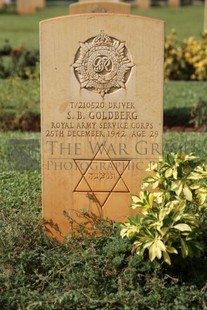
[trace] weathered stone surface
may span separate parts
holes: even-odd
[[[17,0],[16,3],[16,7],[17,13],[22,15],[27,14],[31,14],[35,13],[36,9],[35,5],[34,0]]]
[[[205,0],[204,7],[204,31],[207,31],[207,0]]]
[[[36,2],[34,2],[36,8],[39,9],[43,9],[46,5],[46,1],[44,0],[32,0]]]
[[[43,21],[40,25],[41,77],[42,150],[43,217],[49,222],[47,228],[57,239],[70,233],[69,218],[79,222],[81,210],[92,212],[98,216],[116,221],[123,221],[132,211],[127,207],[130,203],[130,194],[139,193],[141,180],[145,175],[145,169],[150,162],[156,160],[162,152],[163,76],[164,27],[162,21],[130,15],[97,14],[83,14],[66,16]],[[57,228],[61,231],[58,235]]]
[[[180,0],[168,0],[168,6],[174,8],[181,6],[180,5]]]
[[[117,0],[105,0],[105,2],[119,3],[121,1]],[[80,3],[84,2],[88,2],[89,0],[79,0],[79,2],[82,2]],[[90,0],[92,2],[97,2],[97,0]]]
[[[86,1],[88,2],[75,3],[71,4],[69,8],[70,15],[71,14],[91,13],[107,13],[126,14],[130,14],[131,12],[131,5],[126,3],[120,3],[105,1]]]
[[[142,9],[140,10],[144,9],[148,9],[151,5],[151,0],[136,0],[138,9]]]

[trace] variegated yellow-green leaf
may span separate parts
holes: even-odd
[[[149,248],[154,242],[155,241],[150,241],[145,243],[144,242],[143,249]]]
[[[160,191],[159,192],[155,192],[153,193],[155,198],[155,201],[159,204],[161,204],[163,201],[165,197],[164,196],[164,192]]]
[[[195,159],[197,159],[199,158],[191,153],[190,154],[186,154],[184,158],[184,161],[191,160],[191,161]]]
[[[173,171],[172,168],[168,168],[165,172],[165,177],[169,178],[172,174]]]
[[[166,249],[168,253],[174,254],[178,254],[178,252],[174,247],[170,246],[166,246]]]
[[[135,195],[131,195],[132,202],[133,201],[136,205],[136,203],[140,202],[140,201],[139,197]]]
[[[151,207],[153,206],[154,198],[154,197],[153,193],[150,193],[149,196],[149,203]]]
[[[207,188],[198,188],[200,189],[196,190],[196,194],[199,200],[199,204],[202,205],[206,202],[207,198]]]
[[[172,227],[178,230],[183,232],[184,231],[192,231],[191,227],[187,224],[183,223],[179,223],[181,224],[178,224]]]
[[[152,177],[148,177],[144,179],[144,183],[148,183],[149,184],[154,183],[155,179]]]
[[[164,243],[160,240],[158,240],[156,244],[158,248],[162,251],[166,251],[166,247]]]
[[[160,208],[159,219],[160,220],[162,221],[165,217],[168,212],[168,210],[163,208],[161,210]]]
[[[191,172],[191,173],[188,177],[188,179],[195,180],[197,180],[201,178],[201,175],[200,174],[195,172]]]
[[[154,257],[157,257],[157,249],[154,243],[149,247],[149,255],[150,261],[152,261],[156,258]],[[160,254],[161,256],[161,252],[160,250]]]
[[[189,250],[187,245],[183,239],[181,239],[181,248],[182,256],[184,257],[188,256]]]
[[[156,181],[152,184],[151,185],[152,188],[155,189],[159,187],[159,180]]]
[[[200,184],[198,183],[196,184],[195,182],[193,185],[192,183],[189,187],[191,188],[189,189],[195,190],[200,188]]]
[[[185,185],[183,189],[183,192],[185,196],[188,201],[192,201],[192,193],[188,186]]]
[[[142,243],[140,241],[135,241],[133,245],[133,252],[136,252],[138,255],[141,251],[141,249]]]
[[[141,206],[137,204],[132,204],[131,203],[130,208],[134,210],[135,209],[142,207]]]
[[[183,187],[183,183],[179,180],[175,180],[177,181],[172,182],[171,189],[176,192],[177,195],[179,196],[181,194]]]
[[[169,254],[167,252],[163,252],[164,261],[169,265],[171,265],[171,260]]]
[[[166,248],[164,244],[161,240],[159,240],[159,239],[155,241],[149,248],[149,256],[151,261],[153,261],[155,258],[156,257],[159,259],[161,259],[162,255],[162,252],[166,251]]]
[[[173,171],[173,176],[176,180],[177,178],[178,172],[176,168],[174,168]]]
[[[161,232],[162,237],[169,231],[169,227],[164,227],[160,229],[160,234]]]

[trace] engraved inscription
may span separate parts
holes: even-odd
[[[126,50],[125,42],[121,42],[114,38],[110,37],[102,31],[101,31],[99,35],[84,42],[85,43],[80,42],[80,47],[76,53],[74,63],[71,65],[74,69],[75,74],[82,88],[92,91],[98,92],[103,98],[107,93],[111,93],[120,88],[126,88],[126,82],[129,76],[131,69],[134,65],[129,58],[127,48]]]
[[[89,193],[95,198],[97,202],[102,208],[112,193],[119,192],[124,193],[129,193],[129,189],[124,179],[124,173],[127,169],[130,163],[130,160],[115,160],[111,159],[105,148],[103,144],[101,144],[96,154],[93,159],[89,160],[82,160],[73,159],[76,165],[81,174],[81,178],[75,188],[73,192],[84,192]],[[83,163],[86,163],[87,168],[83,167]]]

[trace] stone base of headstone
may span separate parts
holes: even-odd
[[[131,12],[131,5],[126,3],[118,3],[103,1],[87,1],[89,2],[75,3],[70,5],[69,8],[69,13],[72,14],[91,13],[106,13],[125,14],[130,14]]]
[[[172,8],[175,8],[180,6],[180,0],[168,0],[168,6]]]
[[[143,10],[148,9],[151,5],[151,0],[136,0],[137,6],[137,8]]]
[[[36,10],[35,1],[33,0],[17,0],[16,5],[16,10],[18,14],[23,15],[32,14],[36,12]]]

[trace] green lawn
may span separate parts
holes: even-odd
[[[67,15],[69,11],[68,6],[61,6],[57,7],[48,7],[32,15],[23,16],[19,16],[13,12],[14,13],[0,13],[0,46],[2,45],[5,39],[8,39],[15,48],[23,44],[29,47],[38,48],[39,37],[38,32],[39,22],[42,20],[58,16]],[[199,38],[203,30],[203,7],[192,6],[190,7],[181,7],[176,9],[168,8],[151,8],[148,10],[137,10],[135,7],[132,12],[134,14],[138,14],[149,17],[163,19],[166,23],[166,35],[173,28],[177,30],[178,38],[181,40],[193,35]]]
[[[168,34],[171,29],[175,29],[179,40],[182,40],[190,36],[194,36],[200,38],[201,33],[203,32],[204,16],[204,11],[203,7],[187,6],[176,8],[157,8],[157,7],[142,11],[137,9],[133,9],[133,13],[153,18],[157,18],[165,21],[165,33]]]

